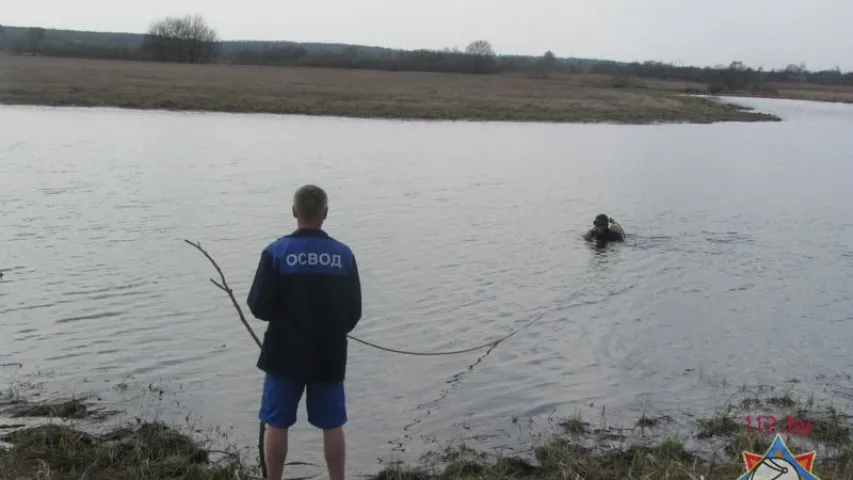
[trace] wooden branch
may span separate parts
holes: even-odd
[[[220,289],[226,292],[238,314],[240,319],[258,346],[261,349],[262,344],[254,331],[247,321],[245,316],[231,289],[228,285],[227,281],[221,269],[214,259],[210,256],[206,250],[201,247],[200,243],[184,239],[186,243],[192,246],[204,255],[209,260],[220,276],[221,282],[218,282],[211,278],[210,282]]]
[[[214,267],[219,274],[222,283],[220,283],[213,279],[209,279],[216,287],[226,292],[231,300],[241,320],[260,349],[262,344],[246,320],[241,308],[227,282],[221,269],[212,257],[201,247],[200,243],[191,241],[184,239],[186,243],[192,246],[204,255]],[[266,427],[265,423],[262,419],[259,423],[259,436],[258,441],[259,461],[263,479],[267,478],[266,460],[264,450],[264,443]]]

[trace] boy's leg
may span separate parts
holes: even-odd
[[[304,388],[303,384],[295,383],[283,378],[266,375],[259,414],[259,419],[267,424],[264,440],[264,452],[268,480],[278,480],[282,479],[283,467],[287,456],[288,440],[288,430],[296,421],[297,408]]]
[[[322,429],[324,433],[324,453],[329,473],[330,480],[344,480],[345,476],[346,452],[345,438],[343,428],[347,420],[345,397],[343,382],[333,384],[321,383],[310,383],[307,387],[307,406],[309,423],[318,428]]]
[[[266,480],[280,480],[283,476],[283,470],[286,459],[288,448],[288,429],[281,429],[270,426],[268,426],[265,432],[264,441],[264,449],[265,463],[267,474]]]
[[[346,453],[346,449],[344,431],[342,427],[324,430],[324,454],[327,465],[330,480],[345,480]]]

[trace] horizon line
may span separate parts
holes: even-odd
[[[280,39],[276,40],[264,40],[245,38],[230,38],[228,39],[218,39],[217,42],[222,43],[248,42],[265,43],[284,43],[350,46],[366,48],[379,49],[401,52],[410,52],[423,50],[440,52],[446,49],[458,48],[446,46],[440,49],[434,48],[395,48],[387,46],[329,41],[301,41]],[[648,58],[644,60],[619,60],[611,58],[599,57],[564,56],[555,55],[556,59],[592,61],[626,64],[651,62],[660,63],[678,68],[703,68],[716,69],[725,68],[738,60],[734,60],[728,64],[693,64],[683,63],[680,59],[676,61],[665,61]],[[21,28],[19,29],[40,28],[48,30],[102,34],[116,34],[145,36],[147,32],[92,30],[31,25],[27,26],[4,24],[0,23],[0,27]],[[495,57],[524,57],[537,58],[543,55],[512,53],[495,53]],[[811,73],[840,69],[840,64],[835,67],[813,70],[806,68],[805,71]],[[740,61],[746,67],[753,70],[764,69],[764,62],[756,67]],[[764,71],[782,70],[796,63],[790,62],[782,67]],[[853,73],[853,70],[847,72],[841,71],[845,74]]]

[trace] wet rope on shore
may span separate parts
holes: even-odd
[[[473,352],[479,350],[488,349],[488,353],[502,342],[544,318],[545,312],[542,312],[530,321],[512,331],[508,334],[484,344],[465,349],[449,351],[429,352],[422,352],[403,350],[386,347],[349,335],[347,337],[357,342],[382,351],[404,355],[423,356],[441,356],[454,355]],[[229,286],[223,272],[217,263],[205,249],[199,243],[184,239],[184,242],[192,246],[206,257],[216,270],[220,277],[218,282],[212,278],[208,280],[215,286],[226,293],[229,297],[241,321],[259,348],[262,348],[262,343],[248,322],[232,290]],[[264,480],[267,475],[264,450],[264,436],[266,428],[265,423],[261,420],[259,430],[259,460]],[[318,465],[306,462],[287,462],[285,466],[301,465],[322,467]],[[286,480],[308,480],[320,474],[310,476],[286,478]]]

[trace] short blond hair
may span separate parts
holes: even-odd
[[[293,200],[293,209],[298,219],[309,222],[322,220],[325,212],[328,206],[328,197],[324,190],[318,186],[309,184],[301,187],[295,192]]]

